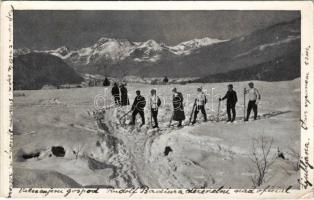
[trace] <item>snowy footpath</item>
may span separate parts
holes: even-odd
[[[299,176],[298,162],[300,149],[300,127],[299,123],[300,107],[300,98],[299,79],[291,81],[270,83],[266,82],[256,82],[256,86],[261,92],[262,100],[259,104],[259,119],[255,121],[243,122],[243,96],[242,91],[248,82],[233,83],[235,89],[238,93],[237,116],[236,122],[231,124],[226,123],[225,102],[221,102],[221,111],[217,122],[217,99],[225,94],[227,83],[206,84],[168,85],[154,85],[136,84],[128,85],[131,104],[136,89],[140,89],[144,95],[148,95],[151,88],[156,87],[159,96],[164,97],[158,116],[160,129],[151,129],[149,110],[145,111],[146,125],[139,127],[140,120],[138,115],[136,126],[125,125],[130,121],[130,114],[121,120],[118,119],[128,111],[130,107],[111,107],[104,109],[95,108],[93,98],[99,94],[104,93],[104,88],[85,88],[54,90],[24,91],[14,91],[14,185],[18,187],[87,187],[126,188],[147,186],[151,188],[181,188],[206,187],[211,188],[218,187],[247,188],[253,186],[258,173],[254,159],[254,151],[260,151],[255,142],[264,141],[271,145],[268,158],[271,163],[260,187],[267,185],[282,187],[292,186],[296,188],[298,184],[297,180]],[[187,126],[193,103],[193,98],[199,85],[208,90],[208,102],[206,109],[209,121],[203,123],[201,114],[199,114],[197,123],[192,126]],[[171,87],[176,87],[184,94],[190,94],[184,99],[186,119],[182,128],[176,128],[176,122],[172,122],[173,126],[168,127],[172,111],[171,100]]]

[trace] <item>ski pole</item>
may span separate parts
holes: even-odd
[[[134,110],[131,110],[129,111],[119,118],[119,120],[120,120]]]
[[[219,122],[220,108],[220,100],[221,96],[219,96],[218,106],[217,113],[217,117],[216,121]]]
[[[192,119],[195,109],[197,99],[195,99],[192,109],[190,116],[189,123],[188,125],[190,125]]]
[[[173,112],[170,119],[168,127],[172,126],[171,125],[174,114],[174,112]]]
[[[151,105],[150,115],[151,113],[150,117],[150,121],[151,127],[153,127],[152,116],[152,107]]]
[[[246,89],[244,86],[244,112],[243,110],[244,114],[243,120],[245,121],[246,115],[245,116],[246,112],[246,95],[245,97],[246,93]]]

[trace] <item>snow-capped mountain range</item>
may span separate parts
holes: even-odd
[[[298,18],[293,20],[272,25],[268,27],[225,41],[209,38],[195,39],[183,42],[174,46],[170,46],[151,40],[143,42],[133,42],[126,39],[101,38],[94,44],[88,47],[75,50],[71,50],[66,47],[61,47],[53,50],[41,51],[31,50],[26,48],[14,50],[16,62],[23,58],[22,64],[26,66],[22,69],[25,69],[34,64],[33,60],[41,58],[35,54],[54,56],[63,61],[70,67],[80,74],[98,74],[111,77],[124,77],[128,76],[145,77],[162,77],[166,76],[174,78],[196,77],[201,78],[200,81],[211,82],[258,79],[256,80],[290,80],[300,76],[300,54],[301,42],[300,19]],[[54,64],[41,59],[40,64],[49,66]]]
[[[173,46],[168,46],[162,43],[159,43],[154,40],[150,40],[143,42],[132,42],[126,39],[120,39],[101,37],[95,44],[91,46],[82,48],[77,50],[71,50],[65,46],[52,50],[41,51],[28,49],[27,48],[17,49],[14,50],[14,56],[22,55],[27,54],[31,52],[42,52],[51,54],[57,56],[74,64],[85,65],[101,63],[101,62],[114,64],[119,62],[127,58],[131,58],[137,62],[155,62],[160,59],[162,54],[184,55],[188,55],[197,49],[214,44],[227,41],[225,40],[213,39],[208,37],[200,39],[195,39],[188,41],[182,42],[177,45]]]

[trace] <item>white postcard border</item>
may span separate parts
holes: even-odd
[[[18,1],[6,1],[1,4],[1,55],[0,59],[1,63],[1,116],[0,120],[1,126],[0,145],[1,155],[0,186],[1,196],[12,197],[26,197],[30,198],[39,197],[52,197],[59,198],[63,197],[72,198],[76,197],[83,198],[112,198],[116,199],[133,198],[144,198],[189,199],[204,198],[208,199],[217,198],[221,199],[238,198],[245,199],[260,198],[267,199],[282,198],[286,199],[305,198],[313,198],[313,186],[308,185],[307,190],[303,185],[309,181],[312,185],[314,181],[313,171],[310,167],[313,163],[313,107],[313,43],[313,3],[309,1],[269,1],[259,2],[255,1],[249,2],[240,1],[224,2],[189,2],[185,1],[181,2],[102,2],[57,2],[47,1],[43,2],[39,1],[32,2]],[[12,188],[12,143],[13,135],[12,131],[13,125],[13,30],[13,10],[301,10],[301,117],[301,159],[305,164],[305,170],[301,170],[301,189],[277,192],[271,191],[259,191],[255,189],[252,194],[243,191],[238,193],[233,189],[228,190],[229,194],[219,194],[212,190],[213,193],[203,194],[196,194],[188,193],[183,189],[175,190],[178,194],[168,194],[166,190],[161,193],[150,193],[146,194],[141,189],[127,190],[94,189],[88,190],[87,188],[75,190],[53,188],[49,194],[49,189],[34,189],[40,193],[22,192],[20,188]],[[161,191],[161,189],[150,189],[151,192],[156,192]],[[66,196],[67,192],[73,192]]]

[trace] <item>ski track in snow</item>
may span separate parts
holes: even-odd
[[[33,158],[23,162],[16,162],[17,167],[36,170],[53,170],[68,176],[83,186],[123,188],[130,188],[147,186],[151,188],[174,188],[213,187],[229,184],[234,187],[247,187],[251,186],[250,176],[255,173],[250,167],[248,159],[250,140],[262,134],[268,137],[274,135],[276,144],[284,153],[296,143],[296,150],[298,142],[295,134],[294,123],[299,124],[295,117],[295,99],[293,95],[297,96],[294,82],[275,83],[284,90],[276,96],[277,101],[261,102],[260,120],[244,123],[241,115],[243,111],[243,104],[237,103],[238,118],[235,124],[225,124],[226,114],[223,103],[218,122],[216,122],[218,114],[207,109],[209,122],[201,123],[202,117],[199,113],[198,122],[192,126],[185,126],[179,129],[173,126],[168,127],[173,105],[162,105],[158,116],[160,123],[160,130],[149,128],[149,112],[145,112],[146,120],[146,125],[140,128],[124,125],[130,121],[131,114],[121,121],[121,126],[119,119],[129,108],[112,107],[104,110],[90,110],[87,99],[83,99],[80,95],[83,91],[96,92],[89,89],[63,90],[49,91],[44,99],[40,99],[42,91],[24,91],[25,95],[16,97],[15,106],[22,110],[15,111],[15,148],[17,152],[14,157],[18,157],[20,149],[27,153],[35,153],[39,151],[41,156],[37,159]],[[268,184],[272,183],[276,184],[284,178],[291,180],[287,184],[296,184],[293,178],[299,173],[291,168],[293,157],[286,154],[288,160],[277,161],[271,171],[276,174],[276,179],[269,178]],[[48,147],[55,144],[63,146],[67,152],[64,158],[49,158],[50,151]],[[257,82],[263,98],[272,98],[267,92],[266,88],[272,88],[272,83],[265,83]],[[186,100],[185,107],[186,118],[184,125],[188,122],[193,103]],[[77,159],[70,153],[76,146],[82,144],[82,148]],[[196,86],[192,84],[181,88],[188,92]],[[163,154],[167,146],[173,149],[167,156]],[[225,88],[226,83],[209,86],[217,88]],[[24,114],[29,112],[35,116],[32,118],[25,118]],[[62,95],[69,92],[80,94],[71,96]],[[139,85],[145,94],[146,85]],[[164,96],[167,91],[160,89]],[[277,146],[274,146],[273,152],[277,151]],[[140,120],[137,115],[137,126]],[[96,120],[97,126],[92,125]],[[269,130],[267,126],[273,127]],[[38,129],[33,129],[36,125]],[[285,168],[284,172],[280,169]]]
[[[142,186],[149,183],[152,179],[144,181],[138,179],[144,179],[151,176],[158,181],[150,186],[177,188],[182,188],[186,187],[190,188],[197,187],[205,187],[212,184],[215,184],[215,179],[212,175],[205,171],[206,169],[201,166],[196,162],[187,158],[167,156],[154,152],[154,149],[162,149],[162,147],[157,144],[165,144],[170,137],[178,136],[185,139],[187,144],[193,145],[193,143],[197,143],[203,151],[219,154],[227,159],[233,159],[234,155],[246,157],[249,155],[244,150],[235,148],[231,150],[228,146],[220,143],[221,139],[217,138],[191,135],[189,132],[193,130],[193,127],[186,126],[180,129],[167,127],[168,122],[164,120],[160,123],[162,128],[159,130],[155,129],[151,129],[146,125],[142,127],[122,126],[118,122],[120,117],[125,114],[124,110],[117,107],[110,110],[100,112],[104,115],[104,123],[100,122],[110,134],[112,134],[128,146],[122,144],[119,151],[128,152],[127,156],[129,160],[137,169],[129,169],[138,181],[137,184]],[[199,171],[202,181],[198,180],[193,177],[189,177],[177,171],[177,170],[181,165],[195,168]],[[261,120],[290,112],[279,112],[266,113],[259,116],[260,121]],[[221,112],[219,118],[220,122],[225,121],[226,113]],[[243,123],[243,118],[238,119],[237,123]],[[130,116],[127,116],[128,119],[123,121],[130,121]],[[125,170],[120,173],[128,172],[128,170]],[[119,160],[124,162],[126,160]],[[136,185],[130,185],[133,187]],[[211,121],[207,123],[212,123]]]
[[[152,158],[152,153],[151,151],[152,145],[156,139],[158,139],[161,135],[170,134],[172,133],[171,129],[167,129],[164,131],[159,131],[156,129],[149,129],[146,125],[141,128],[123,127],[118,124],[114,122],[124,113],[117,108],[111,110],[107,110],[107,112],[101,112],[104,114],[104,118],[108,117],[109,119],[113,116],[117,117],[113,121],[109,120],[105,120],[107,128],[109,134],[115,133],[113,135],[123,142],[123,144],[128,144],[128,146],[123,145],[117,151],[128,152],[130,153],[127,156],[132,164],[138,169],[125,170],[124,173],[130,171],[136,178],[140,175],[134,175],[140,172],[142,179],[153,174],[156,176],[157,182],[149,186],[154,186],[161,187],[159,186],[176,187],[185,187],[190,183],[189,187],[200,186],[194,184],[192,179],[182,175],[176,171],[177,166],[179,162],[184,165],[192,165],[196,166],[200,170],[205,170],[199,166],[195,163],[190,160],[178,160],[175,162],[170,158],[165,158],[161,155],[156,155]],[[136,185],[130,185],[133,187],[140,185],[143,186],[143,180],[137,182]],[[123,163],[125,166],[125,160],[120,159]],[[162,123],[163,127],[166,123]],[[211,176],[210,179],[214,179]],[[155,170],[157,170],[157,175]],[[100,125],[103,126],[104,124]]]

